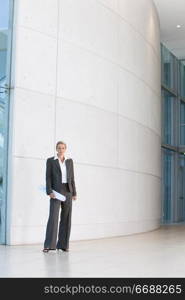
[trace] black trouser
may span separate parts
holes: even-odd
[[[47,224],[46,235],[44,244],[44,248],[52,248],[50,249],[62,248],[66,249],[69,248],[69,241],[71,229],[71,225],[72,205],[72,195],[69,190],[68,184],[67,183],[63,183],[61,193],[65,195],[66,195],[66,199],[64,202],[56,199],[50,198],[50,205],[49,218]],[[58,241],[57,242],[58,223],[59,211],[61,207],[60,220],[58,237]]]

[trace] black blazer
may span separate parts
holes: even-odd
[[[52,194],[52,189],[60,193],[61,193],[62,177],[62,173],[60,167],[60,165],[58,159],[54,159],[55,156],[51,156],[53,157],[48,158],[46,162],[46,193],[48,196],[51,192]],[[76,191],[74,175],[74,169],[73,162],[72,158],[67,158],[65,162],[66,162],[67,180],[67,184],[68,182],[69,189],[72,194],[72,196],[76,196]]]

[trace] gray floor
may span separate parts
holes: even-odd
[[[172,226],[162,226],[160,229],[146,233],[113,238],[84,241],[70,241],[70,252],[52,253],[45,254],[41,252],[42,245],[3,246],[0,246],[0,277],[185,277],[185,224]]]

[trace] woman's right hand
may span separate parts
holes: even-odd
[[[50,195],[50,198],[55,198],[55,194],[54,193],[50,193],[49,197]]]

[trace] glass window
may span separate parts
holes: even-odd
[[[12,16],[13,1],[9,0],[0,0],[0,244],[4,244],[6,241],[6,193],[7,171],[8,133],[8,123],[9,101],[9,94],[10,74],[11,40]]]
[[[163,222],[167,223],[172,221],[173,219],[173,212],[174,188],[174,152],[167,149],[162,149],[163,153],[162,152],[163,156]]]
[[[180,94],[181,98],[185,98],[185,61],[180,61],[179,66],[180,64]]]
[[[179,157],[178,162],[178,193],[177,208],[177,212],[178,222],[183,221],[185,220],[185,155],[180,154]]]
[[[180,143],[181,145],[185,145],[185,102],[181,101],[180,108]]]
[[[161,45],[161,54],[162,86],[162,159],[163,203],[163,222],[166,223],[180,222],[185,221],[185,155],[183,155],[185,147],[185,73],[185,60],[179,60],[163,45]]]
[[[162,107],[163,115],[163,138],[163,143],[166,144],[170,145],[174,145],[176,144],[175,137],[175,116],[176,102],[176,98],[171,94],[168,91],[162,90],[162,95],[163,109]]]
[[[163,45],[161,46],[162,64],[162,84],[172,90],[175,91],[177,90],[176,77],[177,73],[176,68],[177,70],[177,60],[173,54]]]

